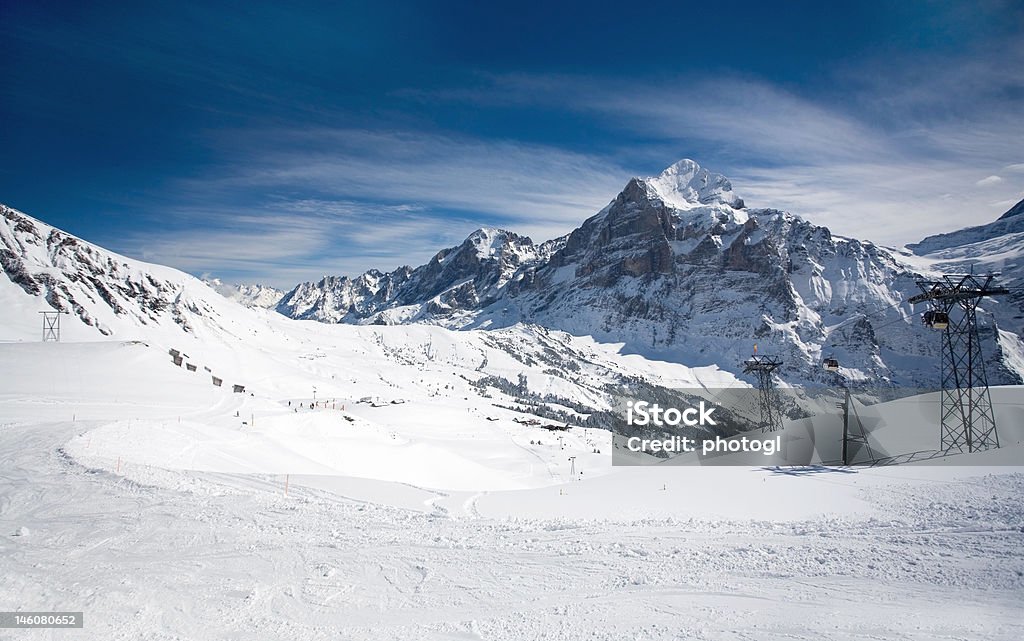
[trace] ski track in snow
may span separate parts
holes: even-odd
[[[302,639],[677,639],[884,639],[1020,639],[1024,634],[1020,608],[1024,594],[1024,474],[994,474],[969,481],[892,484],[863,490],[892,518],[833,517],[789,522],[689,519],[644,519],[633,521],[458,518],[348,500],[328,492],[293,485],[287,498],[277,477],[170,471],[126,464],[123,476],[85,467],[64,455],[60,446],[84,426],[62,423],[8,426],[0,432],[0,599],[12,609],[85,611],[84,631],[3,631],[2,639],[196,639],[219,638]],[[30,530],[27,536],[10,536],[22,525]],[[794,482],[819,483],[823,478],[803,477]]]

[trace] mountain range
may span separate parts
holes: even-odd
[[[270,308],[293,319],[366,325],[431,324],[454,330],[507,328],[518,324],[533,325],[620,345],[620,352],[697,367],[715,366],[737,374],[754,349],[782,358],[781,378],[790,383],[831,383],[835,376],[819,367],[823,357],[839,358],[846,380],[910,386],[935,386],[939,336],[923,328],[907,299],[919,291],[916,281],[943,273],[997,270],[1012,295],[986,302],[979,318],[992,383],[1018,383],[1024,375],[1024,305],[1021,257],[1024,252],[1024,200],[992,223],[930,237],[904,249],[883,248],[871,242],[834,235],[829,230],[783,210],[747,208],[727,178],[684,159],[654,177],[632,179],[610,203],[566,236],[538,243],[508,230],[479,228],[457,246],[439,251],[425,265],[303,282],[286,293],[262,286],[229,286],[215,280],[204,283],[175,270],[122,258],[6,206],[0,206],[0,263],[10,283],[30,297],[72,314],[104,336],[118,333],[120,328],[170,324],[188,333],[199,323],[217,325],[219,304],[206,295],[211,288],[244,306]],[[9,297],[14,305],[33,306],[24,299]]]
[[[726,177],[710,172],[691,160],[682,160],[655,177],[632,179],[608,205],[568,235],[538,244],[510,231],[486,228],[475,231],[461,245],[440,251],[425,265],[386,272],[372,270],[353,278],[332,276],[295,286],[275,307],[280,313],[296,319],[365,324],[432,323],[455,329],[503,327],[526,322],[622,344],[624,351],[699,366],[715,364],[733,372],[758,347],[783,358],[782,377],[793,382],[828,382],[832,379],[817,366],[825,356],[840,359],[847,377],[903,385],[931,385],[940,342],[917,323],[917,313],[905,301],[920,291],[916,281],[942,273],[998,269],[1007,284],[1018,284],[1024,250],[1024,206],[1018,204],[994,223],[929,238],[905,250],[885,248],[868,241],[841,237],[794,214],[772,209],[748,209]],[[979,325],[988,342],[994,382],[1020,381],[1024,300],[1016,292],[1002,301],[987,301]]]

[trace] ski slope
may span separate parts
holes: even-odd
[[[188,346],[197,372],[173,365],[164,345],[130,342],[0,344],[0,366],[9,373],[0,385],[0,600],[15,609],[84,611],[84,631],[0,633],[0,638],[178,639],[237,638],[284,639],[620,638],[793,639],[1019,639],[1024,631],[1019,609],[1024,593],[1022,469],[1011,467],[892,467],[867,470],[610,466],[607,432],[551,432],[511,421],[518,416],[460,386],[459,374],[475,370],[485,345],[438,328],[328,328],[298,323],[275,337],[281,350],[219,350],[216,342]],[[683,367],[648,362],[644,366],[681,385],[696,374]],[[245,395],[211,385],[204,364],[247,386]],[[575,346],[609,367],[623,367],[597,344]],[[584,474],[569,478],[567,458],[572,454]],[[503,368],[499,354],[487,352],[488,368]],[[314,384],[320,406],[309,409]]]

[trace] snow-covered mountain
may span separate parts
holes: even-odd
[[[68,313],[60,319],[63,340],[92,341],[108,337],[120,340],[139,340],[184,350],[219,350],[224,356],[222,373],[235,368],[239,344],[253,345],[257,349],[271,351],[289,339],[267,323],[266,317],[280,318],[279,314],[258,308],[250,309],[221,295],[199,279],[169,267],[141,262],[106,250],[9,207],[0,205],[0,262],[5,276],[0,278],[0,341],[39,341],[41,332],[39,312],[55,310]]]
[[[999,273],[999,284],[1010,288],[1010,293],[997,301],[988,303],[987,307],[994,315],[1001,329],[1024,337],[1024,200],[1021,200],[998,219],[988,224],[970,227],[957,231],[928,237],[916,244],[908,246],[913,252],[933,262],[935,267],[946,273]]]
[[[611,466],[617,443],[598,421],[623,394],[676,406],[675,389],[739,386],[727,372],[622,354],[620,346],[533,325],[460,332],[425,323],[379,326],[300,321],[231,301],[190,275],[118,256],[5,207],[0,218],[0,365],[1,600],[20,611],[52,611],[88,603],[93,638],[236,638],[243,626],[247,638],[535,638],[555,621],[564,638],[632,637],[639,619],[652,639],[678,638],[681,628],[711,639],[733,637],[738,627],[778,637],[821,639],[821,611],[828,609],[832,637],[855,637],[868,621],[882,638],[1021,638],[1021,507],[1019,387],[992,391],[1003,448],[957,456],[934,466],[889,466],[823,473],[839,448],[839,417],[789,422],[784,433],[818,445],[812,467],[774,465],[775,459],[742,459],[744,467],[660,465],[645,455],[640,466]],[[478,275],[486,306],[432,310],[416,302],[425,318],[482,324],[540,304],[553,292],[551,315],[583,324],[609,312],[596,290],[626,295],[635,284],[676,277],[678,255],[699,274],[727,251],[720,287],[782,281],[771,252],[727,253],[743,233],[756,248],[758,234],[814,245],[806,254],[829,258],[821,283],[843,282],[829,268],[864,264],[876,249],[811,231],[785,215],[744,211],[729,198],[665,211],[641,183],[635,200],[615,206],[525,266],[499,234],[485,234],[461,252],[446,252],[416,281],[430,292],[450,278]],[[872,421],[871,441],[894,455],[937,446],[936,404],[902,402],[860,409]],[[69,311],[61,344],[39,342],[39,312],[55,308]],[[695,229],[719,225],[706,256],[686,246],[684,214]],[[736,300],[740,313],[752,306],[747,291],[710,290],[689,293],[693,301]],[[659,213],[671,261],[630,246],[630,237],[665,246],[648,216]],[[594,306],[571,316],[564,300],[574,282]],[[858,293],[886,287],[889,272],[872,264]],[[983,601],[986,616],[973,619],[944,603]],[[858,345],[867,343],[857,322],[829,329]],[[650,319],[636,309],[622,309],[625,333]],[[787,296],[773,293],[764,306],[771,313]],[[907,621],[889,630],[874,621]],[[168,347],[185,360],[176,367]]]
[[[284,296],[276,308],[289,317],[330,322],[358,322],[370,319],[379,324],[414,321],[434,316],[443,316],[455,310],[478,309],[499,300],[510,286],[520,281],[533,268],[545,264],[565,240],[560,239],[536,245],[529,238],[499,229],[482,228],[474,232],[459,246],[440,251],[426,264],[415,269],[403,267],[388,273],[371,270],[354,278],[329,276],[316,283],[303,283]]]
[[[793,214],[771,209],[747,209],[726,178],[684,159],[653,178],[634,178],[607,206],[567,236],[539,245],[507,231],[479,230],[457,247],[440,252],[426,265],[383,274],[374,270],[353,279],[328,277],[318,283],[303,283],[285,296],[277,310],[286,315],[323,321],[376,324],[427,322],[457,329],[501,327],[524,321],[624,345],[624,351],[695,365],[718,365],[736,373],[755,345],[786,360],[782,376],[791,382],[824,382],[833,380],[819,369],[821,358],[832,355],[842,361],[845,375],[906,385],[933,385],[939,341],[917,323],[917,315],[905,301],[917,292],[916,279],[956,266],[877,246],[871,242],[839,237]],[[1021,374],[1017,365],[1007,366],[1021,350],[1019,336],[1001,335],[999,342],[987,316],[983,330],[989,335],[995,382],[1017,382]]]
[[[283,297],[285,292],[270,286],[261,284],[236,284],[226,283],[217,278],[207,278],[202,281],[222,295],[247,307],[255,307],[269,309],[276,307]]]
[[[1008,284],[1020,283],[1022,237],[1020,205],[990,225],[927,239],[914,247],[920,255],[835,235],[787,211],[747,208],[726,179],[684,159],[655,177],[632,179],[608,205],[567,236],[541,243],[508,231],[481,228],[456,247],[440,251],[424,266],[302,283],[281,298],[274,309],[289,318],[362,325],[429,324],[455,330],[511,328],[531,324],[617,346],[620,353],[739,374],[754,345],[785,360],[781,375],[789,383],[835,383],[819,364],[827,355],[840,359],[846,379],[928,387],[937,384],[938,335],[923,329],[906,300],[918,292],[915,280],[945,272],[998,269]],[[19,336],[37,336],[40,305],[70,312],[84,325],[105,335],[136,336],[153,327],[194,333],[198,327],[240,338],[263,330],[252,316],[238,313],[235,303],[266,308],[279,293],[269,288],[205,283],[172,269],[138,262],[106,251],[12,209],[2,207],[0,261],[8,278],[0,284],[0,296],[8,309],[21,308]],[[1017,287],[1005,301],[987,301],[981,321],[992,383],[1016,383],[1024,372],[1024,302]]]
[[[931,255],[946,258],[981,257],[995,253],[999,247],[1020,248],[1024,240],[1024,200],[1021,200],[995,221],[984,225],[970,227],[952,232],[930,236],[915,244],[908,245],[909,249],[920,255]],[[983,245],[993,241],[999,241],[997,246]]]
[[[66,312],[104,335],[113,335],[119,328],[175,325],[189,332],[195,316],[214,312],[202,295],[203,291],[213,294],[202,283],[173,269],[139,262],[107,251],[6,206],[0,204],[0,263],[7,277],[3,283],[6,301],[12,305],[29,300],[10,296],[11,287],[17,287],[33,298],[41,299],[36,307]]]

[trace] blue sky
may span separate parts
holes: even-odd
[[[728,176],[749,205],[785,208],[844,234],[895,244],[993,219],[1024,195],[1024,6],[1017,2],[841,2],[597,3],[593,2],[207,3],[91,3],[0,0],[0,201],[129,256],[235,281],[290,286],[301,280],[420,262],[481,226],[501,226],[542,240],[568,232],[610,200],[633,175],[651,175],[685,156]]]

